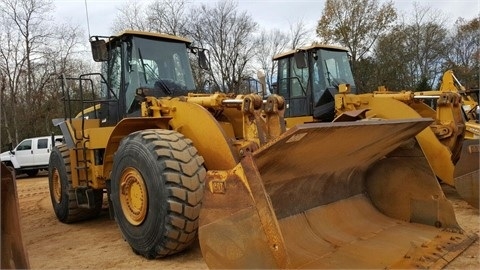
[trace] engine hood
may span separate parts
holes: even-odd
[[[5,151],[6,152],[2,152],[0,155],[0,160],[3,161],[10,161],[11,159],[11,155],[10,151]]]

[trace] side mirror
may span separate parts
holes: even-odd
[[[307,68],[307,63],[305,57],[305,52],[303,51],[298,51],[294,53],[294,57],[296,65],[296,67],[300,69]]]
[[[93,60],[96,62],[103,62],[108,60],[107,48],[105,40],[101,39],[97,39],[99,38],[97,36],[95,40],[90,39]]]
[[[13,154],[11,155],[15,154],[15,153],[12,142],[10,142],[9,144],[8,142],[8,147],[10,154]]]
[[[199,65],[202,69],[207,70],[209,69],[209,65],[208,60],[206,55],[205,50],[198,50],[198,60]]]

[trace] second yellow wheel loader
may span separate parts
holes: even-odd
[[[478,145],[478,139],[464,143],[465,130],[475,124],[466,122],[465,115],[462,109],[462,95],[454,82],[458,83],[451,70],[444,73],[441,90],[437,91],[414,92],[410,91],[390,92],[382,88],[373,93],[357,94],[346,48],[318,44],[314,44],[310,46],[293,50],[274,56],[274,61],[278,61],[278,78],[276,94],[284,96],[286,100],[286,110],[285,115],[288,127],[300,123],[315,122],[348,121],[365,118],[388,119],[399,119],[428,117],[435,120],[431,125],[416,136],[418,150],[424,152],[427,161],[438,178],[448,184],[455,187],[460,195],[473,206],[479,208],[479,189],[478,146],[476,152],[466,151],[467,148],[472,150],[471,144]],[[436,102],[436,109],[432,109],[429,102]],[[454,168],[459,162],[459,170]]]
[[[76,78],[64,78],[66,117],[53,122],[61,128],[66,144],[55,148],[50,157],[49,179],[51,198],[56,216],[62,222],[69,223],[98,216],[104,192],[107,193],[110,209],[124,237],[134,252],[148,258],[159,258],[185,250],[198,237],[203,257],[210,268],[437,268],[444,266],[475,241],[477,235],[464,232],[458,224],[451,205],[443,193],[430,167],[425,165],[423,153],[411,149],[410,142],[414,136],[431,124],[433,119],[425,118],[334,123],[318,123],[300,124],[286,131],[284,119],[286,104],[282,97],[273,94],[265,101],[258,95],[230,96],[222,93],[196,94],[187,51],[196,51],[202,66],[207,66],[202,49],[192,47],[188,40],[170,35],[129,31],[109,38],[91,37],[94,59],[103,63],[103,72],[97,75],[103,83],[101,99],[86,99],[83,84],[91,85],[87,74]],[[75,118],[69,108],[77,98],[82,102],[80,117]],[[409,167],[411,158],[425,166]],[[390,155],[404,150],[415,156]]]

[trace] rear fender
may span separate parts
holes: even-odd
[[[167,100],[162,98],[161,102],[165,103],[165,107],[171,108],[169,115],[173,118],[169,123],[173,129],[181,133],[191,140],[193,144],[205,161],[205,164],[208,170],[228,170],[234,168],[239,161],[238,152],[235,151],[231,141],[227,140],[227,136],[222,127],[209,111],[200,105],[191,102],[187,102],[176,99]]]
[[[105,148],[104,159],[103,174],[106,178],[110,178],[110,174],[113,166],[113,157],[118,148],[120,141],[126,136],[134,132],[146,129],[170,129],[169,124],[168,124],[172,117],[134,117],[132,118],[125,118],[120,121],[115,127],[109,136],[108,141]]]

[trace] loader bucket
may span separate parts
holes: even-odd
[[[398,120],[304,124],[290,129],[276,140],[251,154],[246,154],[234,169],[223,171],[208,171],[206,182],[207,191],[204,197],[200,218],[199,239],[203,256],[209,268],[311,268],[440,268],[453,259],[476,239],[476,234],[465,234],[457,223],[452,207],[445,197],[422,152],[415,144],[414,136],[432,122],[425,119]]]
[[[480,172],[479,168],[480,146],[480,141],[477,139],[472,139],[470,140],[465,140],[462,147],[462,152],[461,152],[459,161],[455,164],[455,176],[454,180],[455,184],[455,188],[458,194],[466,201],[471,205],[479,209],[479,192]]]
[[[2,162],[0,170],[1,174],[1,253],[1,269],[26,269],[30,268],[27,253],[22,238],[20,222],[20,211],[18,201],[18,197],[16,189],[15,174],[14,172],[9,170],[7,166]]]

